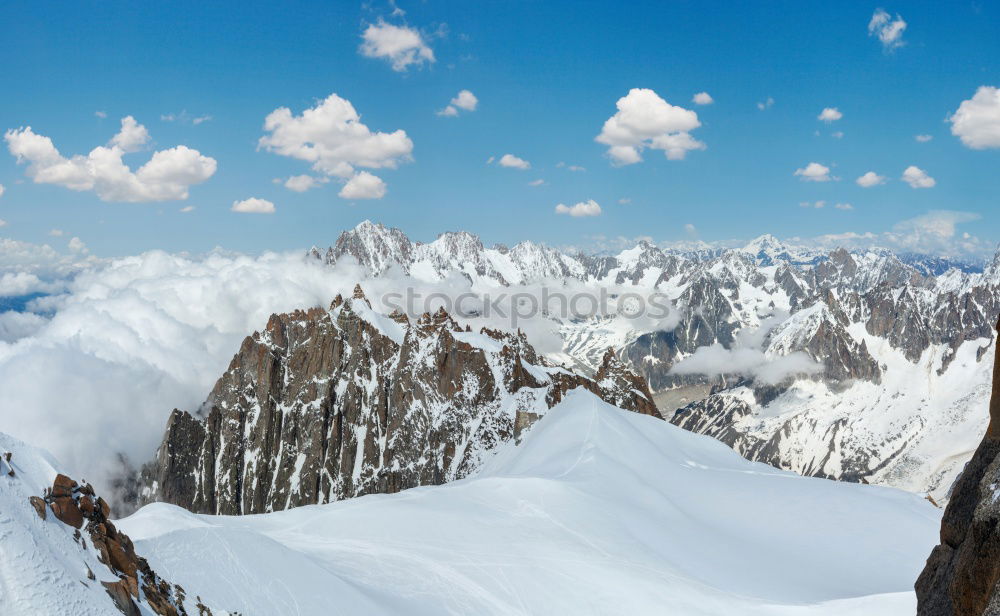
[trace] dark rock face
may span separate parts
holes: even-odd
[[[463,330],[444,310],[411,323],[404,315],[378,315],[358,287],[352,299],[336,298],[329,309],[316,308],[271,317],[265,329],[248,337],[205,402],[203,418],[175,410],[155,460],[143,469],[144,501],[164,500],[200,513],[227,514],[259,513],[375,493],[390,493],[420,485],[439,484],[469,475],[500,444],[514,438],[573,388],[582,386],[622,408],[659,417],[644,380],[630,372],[609,352],[596,381],[545,363],[523,336],[484,329],[477,333]]]
[[[958,479],[942,520],[940,544],[934,548],[915,586],[918,599],[918,614],[922,616],[975,616],[1000,614],[1000,393],[1000,347],[998,347],[994,368],[993,391],[990,403],[990,421],[987,432],[972,458]]]

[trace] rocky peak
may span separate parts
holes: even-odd
[[[265,331],[248,336],[209,396],[203,419],[175,410],[155,459],[143,469],[143,501],[166,500],[200,513],[229,514],[258,513],[453,480],[470,474],[502,443],[518,436],[571,388],[584,387],[621,408],[658,416],[646,383],[610,355],[598,381],[546,364],[523,335],[482,328],[478,333],[462,327],[442,308],[411,323],[404,315],[384,316],[372,312],[358,287],[353,298],[333,301],[329,310],[319,308],[272,316]]]
[[[392,265],[397,265],[407,269],[412,260],[413,244],[401,230],[389,227],[366,220],[358,224],[353,230],[342,232],[332,248],[332,255],[328,255],[327,261],[332,264],[345,255],[350,255],[374,274],[382,273]]]

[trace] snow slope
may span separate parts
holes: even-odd
[[[0,614],[15,616],[70,614],[82,616],[122,616],[99,582],[104,581],[115,582],[118,578],[96,559],[94,550],[83,550],[73,538],[73,528],[58,521],[52,513],[43,522],[29,503],[29,496],[40,496],[57,475],[57,464],[48,453],[25,444],[0,432],[0,454],[11,451],[15,477],[8,476],[8,464],[2,461],[0,479]],[[87,578],[88,567],[98,579],[92,581]]]
[[[647,417],[617,409],[578,389],[541,419],[518,446],[506,444],[477,476],[449,484],[253,516],[217,517],[196,515],[170,505],[150,504],[119,524],[159,573],[210,604],[251,614],[376,613],[550,614],[906,614],[914,612],[913,583],[937,537],[938,511],[919,497],[891,489],[803,477],[745,460],[720,442]]]

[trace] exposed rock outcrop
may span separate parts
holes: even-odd
[[[1000,614],[1000,346],[998,348],[994,366],[993,390],[990,406],[990,421],[986,434],[956,483],[941,524],[940,544],[934,548],[923,571],[915,584],[918,600],[918,615],[923,616],[975,616]]]
[[[144,501],[164,500],[200,513],[229,514],[259,513],[375,493],[390,493],[420,485],[439,484],[469,475],[500,444],[514,438],[573,388],[582,386],[620,407],[659,417],[644,380],[630,372],[609,352],[596,380],[547,364],[522,335],[484,329],[475,333],[461,327],[443,309],[412,322],[403,314],[375,314],[359,286],[351,299],[336,298],[329,307],[272,316],[264,330],[247,337],[224,375],[219,379],[198,417],[179,410],[172,414],[155,460],[143,469]]]
[[[43,497],[31,496],[29,501],[42,520],[47,520],[49,509],[57,521],[75,528],[74,539],[83,550],[95,550],[98,559],[109,571],[117,580],[101,582],[117,608],[128,616],[137,616],[150,612],[162,616],[187,616],[184,589],[159,577],[144,558],[136,554],[132,541],[126,534],[119,532],[109,518],[110,508],[103,498],[96,496],[90,484],[81,484],[60,473]],[[198,605],[199,616],[211,616],[211,611],[203,605]],[[97,576],[87,567],[87,578],[94,581]]]

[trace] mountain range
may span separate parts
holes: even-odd
[[[342,234],[328,250],[311,249],[308,256],[334,267],[344,262],[361,264],[371,276],[404,275],[416,286],[462,277],[472,290],[526,288],[543,284],[565,289],[610,289],[617,295],[629,290],[666,295],[674,313],[669,322],[659,324],[617,313],[582,319],[546,313],[537,316],[559,334],[562,348],[546,353],[553,361],[596,372],[607,348],[614,347],[622,361],[646,379],[665,418],[683,427],[719,438],[749,458],[808,475],[885,484],[930,494],[940,502],[945,501],[954,478],[973,451],[983,428],[992,364],[993,320],[1000,311],[1000,254],[984,267],[913,254],[897,255],[888,249],[830,250],[788,245],[767,234],[739,248],[661,248],[645,241],[613,255],[570,253],[530,242],[487,248],[473,233],[449,232],[428,243],[412,242],[402,231],[366,221]]]

